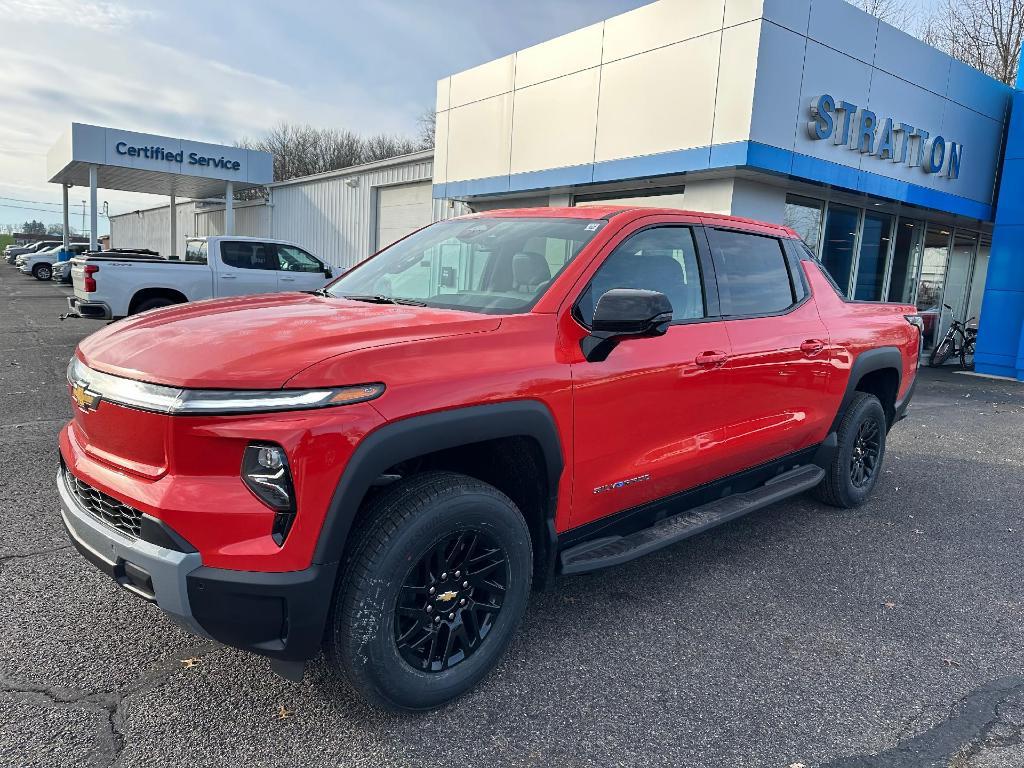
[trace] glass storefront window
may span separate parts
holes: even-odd
[[[824,232],[824,239],[821,251],[821,261],[843,291],[849,294],[849,286],[860,215],[859,209],[842,205],[829,204],[827,220]]]
[[[916,287],[916,279],[921,253],[921,242],[924,231],[924,223],[901,218],[897,223],[888,296],[888,301],[899,303],[913,303]]]
[[[948,305],[952,309],[944,309],[938,333],[941,337],[949,326],[953,318],[964,321],[967,304],[967,292],[971,274],[971,269],[978,243],[978,234],[962,231],[957,229],[954,234],[953,243],[949,257],[943,297],[943,305]]]
[[[892,217],[888,215],[870,212],[865,213],[864,218],[854,292],[855,300],[881,301],[886,267],[891,239]]]
[[[934,346],[941,321],[941,306],[951,239],[951,230],[941,225],[932,225],[927,228],[924,244],[921,273],[916,304],[925,321],[924,336],[924,343],[926,350]]]
[[[983,236],[979,245],[972,276],[970,295],[966,315],[969,324],[976,327],[978,318],[980,317],[987,275],[991,245],[991,239]]]
[[[786,202],[784,217],[784,225],[794,230],[813,253],[817,253],[820,239],[823,204],[818,201],[788,195]]]

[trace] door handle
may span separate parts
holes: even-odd
[[[281,276],[279,279],[282,281],[286,281],[291,282],[295,281],[295,277],[289,277]]]
[[[729,356],[725,352],[714,350],[716,351],[706,351],[697,355],[695,359],[695,365],[707,368],[712,367],[716,367],[725,363]]]
[[[224,274],[220,275],[221,279],[236,279],[236,275]]]
[[[800,350],[805,356],[812,357],[818,354],[825,348],[825,344],[823,341],[816,339],[811,339],[803,342],[800,346]]]

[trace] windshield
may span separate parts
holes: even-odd
[[[594,220],[557,218],[473,218],[438,222],[395,244],[354,268],[327,288],[326,295],[384,302],[406,303],[495,314],[523,312],[533,306],[553,280],[607,222]]]

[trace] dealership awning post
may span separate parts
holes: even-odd
[[[69,185],[62,183],[62,205],[63,239],[63,249],[68,250],[70,240],[69,229]]]
[[[89,165],[90,205],[90,251],[98,251],[97,223],[98,225],[97,198],[98,174],[98,167],[95,165]]]
[[[169,228],[170,240],[169,257],[174,257],[176,253],[177,233],[176,208],[176,196],[171,193],[169,200],[169,215],[170,223]]]
[[[233,185],[233,182],[227,181],[225,189],[225,235],[234,235]]]

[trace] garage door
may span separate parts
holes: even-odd
[[[376,249],[382,248],[432,221],[432,195],[431,182],[426,182],[378,188],[377,229]]]

